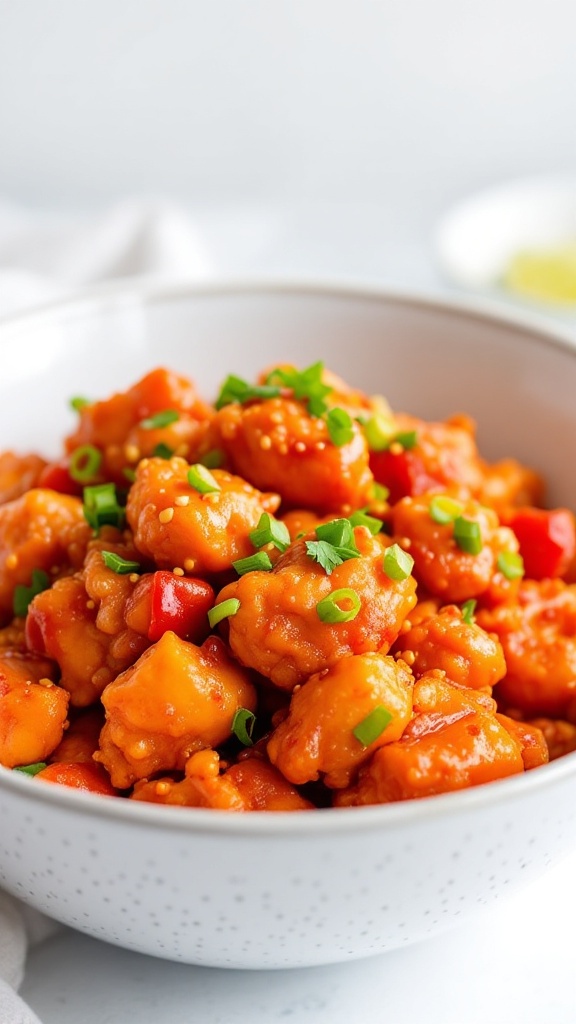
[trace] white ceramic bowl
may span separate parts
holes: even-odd
[[[27,902],[70,925],[109,942],[162,957],[205,965],[255,968],[312,965],[366,956],[425,938],[471,914],[542,871],[574,846],[576,835],[576,754],[530,773],[467,791],[397,805],[300,813],[229,815],[224,812],[169,808],[82,794],[0,769],[0,883]],[[551,481],[551,501],[576,506],[576,475],[565,471],[576,463],[576,351],[569,341],[517,319],[488,318],[470,307],[352,290],[272,285],[152,291],[135,288],[107,291],[5,324],[0,333],[0,445],[51,451],[72,423],[66,400],[73,394],[103,395],[134,380],[143,370],[162,363],[194,376],[209,397],[227,371],[249,376],[273,360],[288,359],[304,366],[320,357],[355,384],[390,396],[395,406],[436,418],[464,409],[478,418],[480,444],[488,459],[511,453],[542,470]]]

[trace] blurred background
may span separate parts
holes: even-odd
[[[186,209],[197,232],[206,272],[280,272],[352,276],[394,284],[441,286],[430,247],[435,224],[449,205],[477,190],[518,176],[576,173],[576,74],[574,60],[576,9],[572,0],[526,3],[519,0],[297,0],[86,0],[0,0],[0,262],[14,261],[38,223],[38,211],[49,211],[60,228],[62,215],[98,215],[129,201],[143,247],[142,203],[158,217]]]

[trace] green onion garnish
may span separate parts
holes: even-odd
[[[37,762],[31,764],[20,766],[16,766],[13,770],[29,776],[35,776],[40,772],[48,766],[45,762]]]
[[[267,385],[251,385],[246,381],[234,375],[229,375],[224,382],[215,404],[218,410],[229,404],[235,403],[244,404],[255,399],[264,400],[277,397],[282,393],[280,387]]]
[[[389,497],[390,493],[389,489],[385,486],[373,480],[372,487],[372,500],[375,502],[386,502]]]
[[[467,624],[473,624],[475,620],[474,615],[477,603],[476,599],[469,599],[463,603],[461,607],[462,617],[462,621]]]
[[[270,571],[272,568],[272,563],[268,554],[264,551],[260,551],[255,554],[232,562],[232,564],[237,573],[241,576],[249,572],[256,571]]]
[[[512,580],[524,577],[524,563],[521,554],[513,551],[505,551],[500,553],[497,560],[497,567],[507,579]]]
[[[212,449],[200,458],[200,463],[208,469],[220,468],[225,463],[225,452],[219,449]]]
[[[238,708],[234,715],[231,728],[233,733],[244,746],[249,746],[253,745],[252,735],[256,719],[254,713],[245,708]]]
[[[135,481],[136,477],[136,473],[134,469],[130,467],[123,467],[122,474],[125,478],[131,485]]]
[[[74,450],[70,458],[69,469],[69,473],[73,480],[80,483],[86,483],[96,477],[100,468],[102,460],[102,455],[98,448],[91,445],[86,445],[78,447]]]
[[[187,476],[188,482],[196,491],[202,494],[214,493],[221,490],[220,486],[210,471],[204,465],[197,463],[189,468]]]
[[[164,428],[179,420],[181,414],[177,411],[172,409],[166,409],[155,414],[140,421],[140,427],[147,430],[152,430]]]
[[[356,591],[351,588],[342,588],[334,591],[315,605],[317,613],[322,622],[331,623],[347,622],[355,619],[361,608],[361,600]]]
[[[124,509],[118,504],[115,485],[111,483],[97,485],[84,487],[83,492],[83,512],[88,523],[97,533],[103,525],[111,525],[121,528],[124,522]]]
[[[133,573],[139,573],[141,569],[140,563],[134,561],[126,560],[119,556],[113,552],[103,550],[101,553],[103,561],[107,568],[120,575],[125,575]]]
[[[260,518],[257,527],[248,535],[255,548],[261,548],[271,543],[281,552],[285,551],[290,543],[290,535],[288,529],[284,523],[276,519],[268,513],[263,513]]]
[[[383,568],[385,573],[391,580],[398,581],[402,581],[410,576],[414,564],[414,560],[411,555],[395,543],[388,547],[385,552],[383,560]]]
[[[156,445],[152,453],[153,456],[167,460],[174,454],[174,450],[163,442]]]
[[[208,611],[208,620],[211,627],[212,628],[224,619],[234,616],[240,608],[240,601],[235,598],[230,598],[216,605]]]
[[[463,516],[458,516],[454,521],[453,535],[457,545],[463,551],[469,554],[475,555],[479,554],[483,546],[482,538],[479,523],[473,520],[468,519]]]
[[[462,515],[463,507],[460,502],[445,495],[439,495],[432,498],[429,508],[429,514],[433,521],[439,524],[444,525],[453,521]]]
[[[366,527],[373,536],[377,534],[383,529],[383,522],[379,519],[370,515],[363,510],[358,510],[349,517],[349,521],[353,527],[360,526]]]
[[[89,400],[83,397],[77,396],[71,398],[69,403],[71,408],[76,411],[79,412],[87,406],[91,404]]]
[[[360,722],[356,725],[352,731],[354,736],[365,748],[369,746],[379,738],[392,720],[393,716],[384,705],[378,705]]]
[[[368,445],[371,450],[376,452],[386,450],[389,446],[394,436],[395,426],[394,422],[389,418],[380,413],[375,413],[364,423],[363,428]]]
[[[13,597],[13,612],[16,617],[22,617],[26,616],[29,605],[35,596],[50,587],[50,579],[47,573],[43,569],[36,568],[32,570],[31,578],[31,582],[29,586],[19,584],[15,586]]]
[[[322,416],[328,408],[325,398],[333,390],[331,386],[324,384],[322,378],[324,367],[323,362],[319,361],[301,371],[294,369],[284,369],[278,368],[271,371],[267,378],[266,384],[279,384],[285,388],[292,390],[296,400],[307,402],[307,410],[311,416],[318,417]]]
[[[320,525],[315,529],[315,533],[318,540],[325,541],[336,547],[354,548],[354,542],[353,527],[350,519],[344,518],[339,518]]]
[[[409,450],[416,446],[418,438],[416,429],[411,431],[399,432],[393,438],[391,443],[400,444],[404,450]]]
[[[335,446],[340,447],[350,442],[354,436],[353,420],[347,411],[338,407],[330,409],[326,417],[326,421],[329,435],[332,442]]]

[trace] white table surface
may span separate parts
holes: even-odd
[[[329,967],[281,972],[231,972],[173,964],[120,950],[67,930],[31,952],[22,994],[45,1024],[270,1024],[287,1020],[299,1024],[570,1024],[576,1023],[576,996],[572,934],[576,917],[576,853],[539,880],[439,938],[373,959]],[[435,271],[430,242],[431,222],[404,222],[397,210],[357,208],[305,211],[290,216],[251,212],[207,217],[204,224],[214,252],[214,264],[224,273],[283,274],[321,278],[339,278],[450,295],[450,286]]]

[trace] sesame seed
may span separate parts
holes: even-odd
[[[138,461],[140,457],[141,453],[139,448],[134,444],[126,444],[124,448],[124,453],[126,458],[129,462],[134,463]]]
[[[181,443],[176,449],[174,453],[177,456],[184,458],[186,458],[190,451],[189,445],[185,443]]]
[[[280,424],[282,421],[282,413],[278,410],[271,412],[269,417],[270,421],[275,424]]]
[[[399,441],[395,441],[390,444],[389,449],[390,453],[396,456],[401,454],[404,450],[402,445]]]
[[[38,680],[38,684],[44,687],[49,688],[53,687],[54,684],[52,680],[51,680],[47,677],[43,677]]]
[[[325,450],[326,446],[325,442],[321,441],[319,441],[314,446],[317,451],[321,451]]]
[[[135,583],[139,580],[140,577],[138,573],[133,573],[129,574],[128,578],[130,582]]]
[[[151,461],[147,458],[145,458],[141,460],[138,467],[143,469],[145,468],[149,465],[149,461]]]
[[[278,452],[282,455],[287,455],[288,453],[288,446],[285,442],[281,442],[283,443],[278,444],[277,448]]]
[[[174,507],[167,507],[160,512],[158,516],[159,521],[163,524],[169,524],[173,518],[174,514]]]
[[[211,492],[202,495],[202,500],[210,504],[216,504],[219,500],[220,492]]]
[[[175,505],[183,507],[188,506],[190,499],[189,495],[180,495],[175,498]]]
[[[412,650],[408,650],[400,652],[400,656],[408,666],[414,665],[416,658],[416,653]]]
[[[268,435],[263,435],[260,439],[259,445],[262,450],[270,450],[272,446],[272,438]]]
[[[294,446],[294,450],[299,453],[305,452],[306,448],[306,444],[302,441],[297,441]]]
[[[408,619],[406,619],[402,624],[402,625],[400,629],[400,634],[403,635],[410,631],[412,627],[412,622]]]
[[[166,781],[158,781],[155,786],[155,794],[158,796],[166,796],[170,791],[172,787],[170,783]]]
[[[11,553],[6,559],[5,564],[6,568],[10,570],[16,568],[18,561],[18,557],[15,553]]]
[[[401,537],[398,543],[400,547],[407,550],[412,546],[412,542],[411,538],[407,537]]]
[[[177,566],[172,569],[173,574],[177,576],[184,576],[184,569],[181,567]]]
[[[196,562],[194,558],[189,557],[184,560],[184,569],[188,572],[195,570]]]
[[[94,600],[89,599],[86,603],[86,607],[88,610],[92,610],[95,608],[95,604]]]

